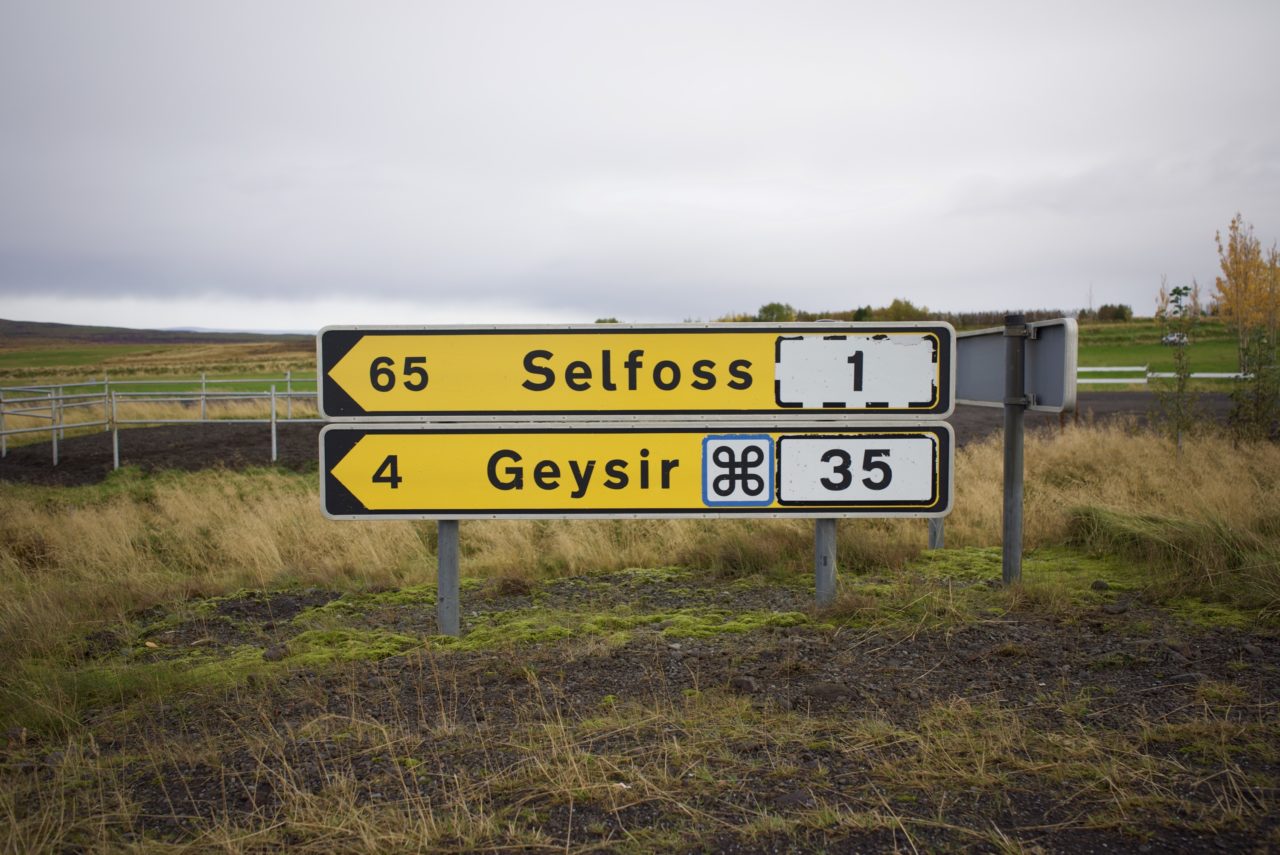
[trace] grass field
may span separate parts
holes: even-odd
[[[838,525],[839,587],[833,607],[813,606],[813,523],[802,520],[474,521],[462,523],[463,637],[442,637],[435,626],[436,527],[430,523],[324,521],[315,476],[276,469],[146,473],[126,468],[89,487],[41,487],[0,481],[0,851],[589,851],[593,852],[848,851],[1277,851],[1280,835],[1280,446],[1195,433],[1177,450],[1167,439],[1118,422],[1028,436],[1024,576],[1020,585],[1001,587],[1001,447],[995,438],[959,449],[946,550],[927,551],[922,520],[847,520]],[[1151,324],[1082,331],[1081,359],[1141,365]],[[141,377],[192,366],[154,351],[130,354]]]
[[[803,521],[466,522],[463,526],[464,638],[434,634],[434,526],[416,523],[332,523],[320,519],[314,477],[271,470],[145,476],[126,469],[97,486],[50,489],[0,483],[0,727],[9,736],[0,770],[0,831],[7,849],[157,847],[373,851],[419,847],[464,851],[527,848],[699,851],[777,846],[1057,851],[1082,833],[1118,849],[1156,842],[1185,850],[1219,839],[1247,848],[1280,844],[1272,809],[1280,775],[1280,656],[1280,448],[1198,436],[1178,455],[1167,441],[1118,426],[1033,437],[1027,446],[1027,559],[1023,585],[1000,589],[1000,446],[993,440],[960,451],[947,549],[926,554],[920,521],[874,520],[840,524],[840,588],[834,609],[812,607],[811,527]]]
[[[43,382],[72,382],[102,378],[105,373],[121,379],[145,379],[148,375],[164,379],[198,380],[201,372],[226,376],[281,375],[288,369],[298,376],[315,377],[314,340],[294,337],[279,341],[188,343],[114,343],[58,342],[25,343],[17,338],[0,345],[0,385]],[[1083,324],[1080,329],[1079,364],[1083,366],[1147,365],[1153,371],[1172,371],[1172,348],[1161,344],[1162,327],[1156,320],[1140,319],[1131,322]],[[1228,372],[1237,369],[1235,338],[1220,320],[1202,322],[1191,346],[1195,371]]]
[[[285,370],[315,377],[314,339],[267,340],[262,342],[154,343],[46,342],[38,344],[0,338],[0,386],[101,381],[105,375],[118,380],[136,380],[149,378],[198,380],[201,373],[220,376],[284,375]]]
[[[1159,343],[1164,330],[1158,321],[1142,319],[1126,323],[1098,323],[1081,325],[1079,343],[1079,365],[1084,366],[1128,366],[1147,365],[1151,371],[1173,371],[1173,348]],[[1238,369],[1236,339],[1221,321],[1205,321],[1200,326],[1190,345],[1193,372],[1233,372]]]

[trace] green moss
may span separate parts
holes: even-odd
[[[1223,627],[1245,630],[1257,627],[1260,618],[1255,611],[1241,609],[1227,603],[1209,602],[1199,597],[1181,597],[1170,601],[1166,604],[1174,615],[1192,624],[1206,628]]]
[[[957,549],[930,550],[922,553],[910,563],[909,570],[929,578],[974,581],[1001,578],[1001,552],[999,548],[964,547]]]
[[[576,632],[555,612],[541,613],[520,613],[496,616],[492,620],[469,627],[463,637],[436,636],[431,639],[434,646],[460,650],[473,650],[519,646],[556,640],[572,636]]]
[[[623,607],[611,611],[594,613],[538,608],[479,616],[459,639],[439,635],[431,640],[434,645],[450,649],[469,650],[515,647],[575,637],[606,636],[615,644],[625,643],[637,628],[653,627],[669,638],[702,638],[725,634],[753,632],[771,627],[795,626],[810,621],[807,615],[794,612],[783,613],[755,611],[737,613],[721,609],[687,609],[670,612],[637,613]]]
[[[306,631],[289,640],[287,647],[289,651],[283,662],[295,665],[318,666],[338,661],[375,660],[390,657],[422,645],[423,641],[413,637],[378,629],[366,630],[344,628]]]
[[[852,594],[868,597],[884,599],[892,596],[896,587],[888,582],[876,582],[850,582],[842,589]]]
[[[671,567],[663,567],[659,568],[629,568],[604,574],[604,580],[610,584],[614,584],[618,582],[631,582],[637,584],[662,583],[666,584],[678,579],[687,578],[692,574],[686,569]]]
[[[1140,587],[1138,571],[1117,560],[1093,556],[1076,550],[1058,548],[1037,550],[1024,555],[1022,582],[1013,588],[1002,587],[1001,553],[999,548],[968,548],[932,550],[921,554],[891,579],[876,577],[864,580],[855,578],[842,583],[836,603],[822,614],[832,625],[885,629],[953,626],[1014,611],[1031,611],[1070,621],[1083,611],[1097,608],[1120,593]],[[1108,584],[1101,592],[1092,587],[1100,579]]]
[[[1105,580],[1111,590],[1130,590],[1140,585],[1142,578],[1140,572],[1129,564],[1116,559],[1067,548],[1053,547],[1025,552],[1023,559],[1023,584],[1050,581],[1064,583],[1070,587],[1085,590],[1097,579]],[[994,581],[1002,579],[1002,553],[999,547],[982,548],[967,547],[926,551],[910,563],[908,570],[927,578],[976,582]]]
[[[667,624],[663,631],[664,636],[673,637],[706,638],[718,635],[747,633],[770,627],[789,627],[808,623],[810,619],[806,615],[796,612],[753,612],[734,613],[721,610],[688,610],[664,617],[663,622]]]
[[[246,645],[215,652],[205,648],[189,649],[174,657],[159,659],[152,650],[134,651],[115,661],[64,668],[44,660],[20,663],[20,673],[8,683],[0,696],[0,726],[21,725],[41,732],[68,732],[75,729],[88,713],[161,697],[173,699],[192,692],[224,691],[255,675],[267,678],[297,666],[317,667],[339,661],[374,660],[402,653],[423,643],[418,639],[381,630],[332,629],[305,632],[287,641],[287,655],[278,662],[265,662],[262,647]]]
[[[380,608],[396,606],[420,606],[424,608],[434,607],[436,600],[436,585],[419,585],[389,591],[375,592],[357,592],[347,593],[323,605],[307,609],[295,616],[292,622],[299,626],[330,626],[347,616],[367,613]]]

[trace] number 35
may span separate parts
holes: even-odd
[[[854,477],[852,470],[852,459],[849,453],[842,449],[830,449],[821,456],[821,462],[833,464],[831,476],[819,479],[822,486],[831,491],[843,491],[851,485]],[[866,449],[863,455],[861,470],[866,473],[877,473],[879,477],[864,477],[861,484],[872,490],[884,490],[892,481],[892,472],[888,463],[877,458],[888,457],[891,452],[887,449]]]

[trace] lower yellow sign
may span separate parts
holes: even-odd
[[[523,428],[329,425],[321,433],[322,505],[327,517],[341,519],[399,519],[726,516],[941,516],[950,511],[953,440],[949,424],[930,423],[905,426],[871,425],[835,430],[827,426],[732,428],[555,426]]]

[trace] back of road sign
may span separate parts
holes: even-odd
[[[704,422],[749,417],[844,417],[857,414],[876,418],[943,419],[953,411],[955,378],[955,333],[947,323],[818,323],[794,324],[595,325],[551,327],[326,327],[317,338],[321,415],[336,420],[466,419],[471,421],[696,417]]]
[[[1053,320],[1027,323],[1030,334],[1025,349],[1025,392],[1030,398],[1029,410],[1054,413],[1074,410],[1076,401],[1078,325],[1074,319],[1063,318]],[[1005,339],[1003,326],[961,333],[957,335],[956,399],[962,404],[997,407],[1005,405]]]

